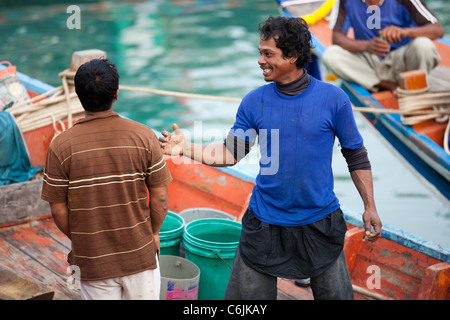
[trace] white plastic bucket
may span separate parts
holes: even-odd
[[[178,256],[166,255],[160,255],[159,259],[161,275],[161,281],[160,300],[197,300],[199,287],[200,273],[200,269],[192,262]]]
[[[236,217],[232,215],[222,211],[210,208],[190,208],[179,212],[179,214],[184,220],[186,225],[190,222],[194,221],[195,220],[206,218],[220,218],[229,220],[236,221]]]

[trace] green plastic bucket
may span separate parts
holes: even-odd
[[[191,222],[195,220],[206,218],[218,218],[236,221],[236,217],[228,213],[216,209],[201,207],[196,208],[191,208],[183,210],[178,213],[184,220],[186,225]],[[180,256],[185,258],[185,248],[182,242],[180,245]]]
[[[242,227],[239,222],[229,220],[213,218],[197,219],[187,224],[183,236],[183,242],[186,252],[186,259],[197,265],[201,273],[198,296],[198,300],[220,300],[224,299],[225,292],[229,279],[236,251],[239,241]]]
[[[159,235],[160,243],[160,255],[172,255],[177,256],[179,255],[180,245],[185,225],[184,219],[180,216],[174,212],[168,211],[166,216],[161,227]]]

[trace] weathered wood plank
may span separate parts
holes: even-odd
[[[68,277],[67,270],[68,265],[67,260],[67,254],[69,250],[64,243],[54,239],[60,237],[52,221],[46,221],[44,222],[34,222],[32,225],[28,224],[12,227],[0,229],[0,264],[23,275],[25,279],[30,279],[41,282],[46,285],[51,289],[55,291],[55,295],[54,299],[80,299],[80,295],[78,290],[70,288],[66,282]]]
[[[0,266],[0,300],[51,300],[54,295],[54,291],[50,289],[46,286],[38,282],[28,278],[25,278],[21,275],[3,266]]]
[[[43,216],[47,216],[51,214],[49,204],[41,199],[40,196],[42,185],[42,178],[21,183],[17,183],[0,187],[0,226],[13,225],[22,222],[31,221]]]
[[[50,235],[45,230],[48,226],[40,222],[35,222],[32,226],[26,224],[0,230],[1,238],[5,239],[10,244],[14,246],[27,255],[43,264],[48,266],[50,270],[53,270],[57,273],[62,275],[66,273],[67,264],[66,264],[68,249],[52,239]]]
[[[23,275],[24,278],[28,279],[32,279],[46,285],[49,288],[55,291],[54,300],[73,300],[80,299],[79,291],[73,290],[68,287],[66,283],[67,275],[60,275],[55,273],[39,261],[37,261],[5,241],[0,241],[0,264],[13,270]]]

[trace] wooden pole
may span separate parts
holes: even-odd
[[[97,49],[91,49],[87,50],[77,51],[72,54],[72,58],[70,67],[70,71],[76,72],[81,65],[93,59],[106,59],[107,56],[105,51],[104,51]]]

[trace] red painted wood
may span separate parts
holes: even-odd
[[[68,277],[66,273],[68,265],[67,260],[67,254],[69,250],[67,246],[69,240],[63,240],[64,236],[56,227],[52,219],[47,221],[0,229],[0,263],[5,266],[26,277],[42,283],[54,291],[55,293],[54,299],[80,299],[79,291],[70,289],[67,285],[66,281]]]

